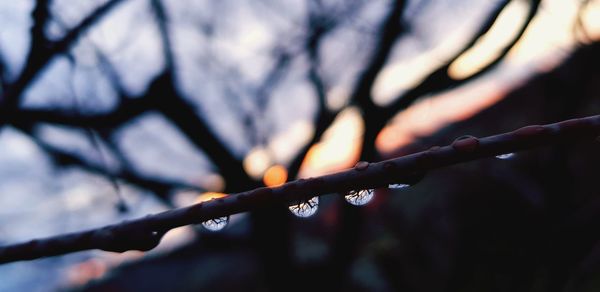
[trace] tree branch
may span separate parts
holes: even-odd
[[[378,73],[384,65],[397,39],[403,31],[401,23],[401,16],[406,4],[404,0],[395,0],[391,10],[382,22],[379,30],[380,32],[376,42],[375,50],[363,71],[359,75],[357,83],[350,97],[350,102],[358,104],[364,112],[373,112],[378,109],[371,99],[371,90]],[[320,27],[313,24],[315,32],[308,40],[305,46],[309,54],[310,64],[308,76],[318,97],[319,103],[319,108],[317,114],[315,131],[309,142],[299,152],[289,166],[289,177],[294,179],[297,174],[306,155],[312,146],[319,141],[324,133],[335,120],[340,111],[332,111],[327,108],[326,103],[326,90],[325,85],[318,71],[318,64],[319,60],[318,49],[321,40],[324,36],[331,28],[323,29],[317,29]]]
[[[259,209],[264,206],[279,204],[283,207],[295,200],[303,200],[309,197],[335,193],[343,194],[351,190],[382,187],[408,179],[413,173],[422,173],[439,168],[492,156],[558,143],[572,143],[585,139],[591,140],[600,135],[600,115],[569,120],[553,124],[529,126],[507,133],[478,139],[474,137],[459,138],[450,145],[439,147],[433,147],[429,150],[376,163],[361,163],[354,168],[333,174],[309,179],[290,182],[275,188],[260,188],[184,208],[171,210],[142,218],[111,225],[101,228],[61,235],[0,247],[0,263],[34,259],[90,249],[99,249],[107,251],[122,252],[129,250],[149,250],[158,245],[162,236],[171,229],[186,225],[199,223],[210,219]]]
[[[122,102],[117,106],[115,110],[109,113],[105,113],[89,115],[84,115],[67,111],[61,111],[53,109],[21,109],[14,111],[4,107],[0,107],[0,119],[2,122],[18,124],[22,123],[43,122],[76,127],[98,129],[115,129],[121,126],[125,123],[137,117],[143,113],[151,110],[156,107],[152,100],[146,96],[150,93],[146,93],[144,96],[136,98],[121,98]]]
[[[123,181],[152,192],[164,203],[169,206],[173,207],[173,203],[170,199],[169,192],[175,189],[186,189],[200,191],[204,191],[202,188],[184,183],[156,177],[149,177],[138,173],[129,167],[124,166],[119,170],[112,171],[95,163],[93,163],[77,155],[55,147],[43,141],[34,135],[31,130],[23,126],[19,126],[18,128],[28,134],[58,165],[79,167],[84,170],[94,174],[102,176],[108,179],[116,178]],[[124,164],[126,161],[121,160]]]
[[[397,39],[404,30],[401,17],[406,5],[405,0],[395,0],[390,12],[382,24],[380,30],[380,34],[375,49],[367,66],[361,73],[359,79],[351,97],[351,101],[357,103],[363,111],[375,111],[377,108],[372,99],[371,90],[376,78],[386,62]]]
[[[195,107],[183,98],[176,90],[171,79],[172,74],[164,73],[156,79],[149,91],[156,95],[155,99],[167,96],[171,98],[157,109],[177,127],[195,145],[200,149],[205,152],[218,169],[227,182],[227,189],[235,191],[239,191],[239,187],[243,189],[247,186],[253,184],[252,180],[244,171],[241,161],[234,156],[225,146],[205,122],[196,112]],[[228,182],[236,182],[236,184],[232,184]]]
[[[157,19],[159,30],[163,45],[163,51],[166,61],[166,68],[153,82],[148,90],[155,101],[164,100],[164,97],[169,97],[169,101],[157,106],[157,110],[176,125],[192,142],[207,154],[228,183],[235,180],[236,184],[227,183],[226,188],[230,191],[238,191],[254,184],[253,180],[247,175],[243,168],[242,162],[232,154],[209,126],[197,113],[194,106],[187,101],[177,89],[174,82],[176,65],[175,56],[173,52],[171,39],[167,26],[169,19],[164,7],[160,0],[152,0],[151,4]]]
[[[160,0],[151,0],[151,6],[153,11],[156,18],[159,31],[163,45],[163,51],[165,59],[166,65],[169,71],[173,71],[175,64],[175,57],[173,53],[171,39],[169,36],[169,30],[167,25],[169,20],[167,14],[163,5]]]
[[[514,45],[519,41],[534,17],[537,13],[541,0],[530,0],[528,14],[526,18],[521,25],[520,29],[504,47],[498,56],[484,67],[467,77],[460,79],[455,79],[450,76],[448,72],[450,65],[454,62],[462,55],[473,47],[483,36],[487,34],[500,15],[512,0],[507,0],[499,3],[497,7],[487,16],[485,21],[477,32],[466,45],[448,61],[429,74],[426,78],[417,85],[399,96],[396,100],[386,107],[380,107],[375,110],[367,110],[363,109],[363,115],[366,124],[362,142],[361,159],[365,159],[370,160],[378,158],[375,142],[377,136],[381,130],[395,114],[407,108],[424,95],[436,93],[461,85],[489,71],[498,65]]]
[[[393,117],[397,112],[406,108],[419,98],[426,94],[436,93],[465,83],[491,70],[499,63],[521,38],[527,28],[537,13],[541,0],[530,0],[528,13],[527,17],[521,26],[518,32],[505,46],[495,59],[477,72],[467,77],[460,79],[454,79],[448,75],[448,69],[452,63],[458,59],[463,54],[474,46],[478,40],[482,38],[490,29],[497,20],[500,14],[506,7],[510,1],[501,2],[497,8],[491,12],[486,21],[475,36],[466,44],[464,48],[443,65],[439,67],[431,73],[422,81],[417,85],[397,98],[393,103],[386,107],[382,114],[386,121]]]
[[[84,19],[74,28],[69,31],[62,39],[54,42],[47,41],[43,33],[43,27],[45,23],[38,23],[47,18],[47,10],[44,15],[41,5],[46,5],[46,1],[39,1],[39,10],[34,11],[34,18],[36,21],[32,30],[32,37],[34,40],[24,69],[16,81],[12,83],[1,102],[14,109],[18,105],[19,97],[24,90],[30,83],[34,79],[43,71],[42,69],[57,55],[65,52],[94,24],[101,19],[116,6],[124,0],[112,0],[105,3]],[[39,40],[42,36],[45,41]],[[37,36],[38,41],[35,40]]]
[[[333,123],[338,113],[327,108],[327,101],[326,86],[319,71],[318,65],[320,61],[319,58],[318,50],[320,42],[325,33],[324,32],[318,33],[318,29],[307,41],[305,45],[309,58],[308,78],[318,99],[318,105],[315,124],[315,130],[309,142],[304,145],[296,155],[288,167],[288,179],[295,179],[306,156],[311,147],[319,141],[324,133],[331,125]]]

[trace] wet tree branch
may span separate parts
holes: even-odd
[[[460,138],[449,145],[441,147],[433,147],[429,150],[394,159],[369,164],[361,163],[359,167],[324,176],[290,182],[275,188],[260,188],[219,199],[161,213],[96,229],[72,233],[0,247],[0,263],[34,259],[91,249],[119,252],[130,250],[150,250],[158,245],[162,236],[171,229],[186,225],[199,223],[210,219],[259,209],[266,205],[288,205],[290,201],[303,200],[315,196],[336,193],[343,194],[350,190],[383,187],[390,183],[401,182],[415,173],[422,173],[439,168],[492,156],[558,143],[573,143],[580,140],[593,139],[600,135],[600,115],[564,121],[555,124],[527,126],[511,132],[479,139],[474,137]]]

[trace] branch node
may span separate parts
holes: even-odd
[[[363,161],[358,161],[354,167],[355,170],[360,171],[366,170],[369,166],[370,165],[369,162]]]
[[[471,152],[478,148],[479,144],[479,140],[475,137],[474,136],[466,135],[467,136],[462,136],[456,139],[452,144],[452,148],[460,152]]]
[[[148,251],[156,247],[160,242],[165,232],[150,229],[147,223],[142,224],[126,225],[115,225],[106,227],[98,230],[91,240],[97,242],[102,250],[121,253],[130,250]]]

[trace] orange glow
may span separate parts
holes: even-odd
[[[457,60],[452,63],[448,69],[448,73],[451,77],[459,80],[470,76],[479,71],[493,60],[500,54],[501,50],[508,42],[512,38],[517,34],[520,27],[526,18],[527,12],[527,4],[522,1],[513,1],[501,12],[497,20],[486,34],[482,38],[477,41],[473,47],[460,56]]]
[[[190,226],[185,226],[183,227],[175,228],[166,233],[161,240],[160,245],[155,248],[152,252],[157,253],[163,253],[171,251],[176,249],[192,241],[196,238],[196,234],[195,229]]]
[[[288,175],[287,170],[286,168],[280,165],[274,165],[269,168],[265,173],[263,179],[264,184],[268,187],[273,187],[278,186],[286,182],[287,180]]]
[[[247,174],[256,179],[260,179],[263,175],[267,168],[272,165],[273,161],[269,150],[263,147],[255,147],[247,154],[243,161],[243,167]]]
[[[73,266],[67,271],[67,278],[70,285],[76,286],[80,286],[85,284],[92,280],[98,279],[105,275],[108,269],[107,265],[103,260],[93,258],[80,263]]]
[[[377,105],[384,106],[390,103],[399,95],[404,91],[412,88],[420,83],[429,73],[442,64],[440,55],[442,50],[438,49],[422,53],[414,58],[404,59],[393,61],[384,67],[377,77],[372,90],[373,100]]]
[[[269,154],[271,154],[274,162],[278,163],[290,161],[295,157],[299,149],[300,149],[309,142],[314,132],[314,125],[309,120],[301,120],[294,122],[284,131],[276,134],[269,140],[268,145]]]
[[[582,24],[586,32],[591,39],[596,40],[600,39],[600,1],[590,1],[582,13]]]
[[[110,269],[126,263],[136,261],[142,259],[145,255],[147,253],[140,251],[135,250],[131,250],[121,253],[113,253],[107,254],[106,260],[109,268]]]
[[[429,135],[440,129],[444,125],[466,119],[499,101],[504,95],[508,85],[504,85],[496,80],[489,80],[486,82],[475,83],[470,86],[457,89],[419,102],[410,107],[396,116],[391,123],[380,132],[376,140],[376,147],[382,153],[389,153],[401,147],[409,144],[416,138]],[[504,81],[507,83],[512,83],[512,81]]]
[[[215,199],[222,198],[228,196],[227,194],[216,192],[206,192],[199,195],[196,200],[196,203],[200,203],[208,201]]]
[[[350,167],[356,163],[361,146],[360,141],[364,128],[363,122],[359,112],[356,108],[351,107],[341,112],[336,119],[331,127],[325,132],[321,141],[313,145],[308,152],[303,162],[299,176],[302,177],[321,175]]]
[[[533,21],[523,37],[510,52],[507,61],[513,65],[525,65],[538,63],[538,67],[543,70],[549,70],[559,64],[570,52],[574,46],[576,38],[573,33],[573,29],[577,20],[580,5],[579,1],[552,0],[545,2],[543,7]],[[600,36],[600,22],[596,16],[600,15],[600,1],[595,0],[588,3],[582,13],[582,22],[587,31],[592,39],[598,39]]]
[[[387,127],[382,130],[376,141],[377,148],[382,152],[386,153],[410,143],[417,137],[432,134],[447,123],[458,121],[469,117],[500,100],[506,90],[533,73],[549,70],[559,64],[573,48],[576,40],[573,33],[580,1],[548,0],[543,5],[521,38],[494,72],[471,82],[462,87],[437,95],[412,107],[398,115]],[[425,52],[414,58],[393,60],[383,68],[376,80],[373,91],[374,101],[378,104],[384,105],[390,102],[404,90],[411,87],[435,67],[441,64],[438,60],[446,60],[457,50],[463,46],[466,40],[458,38],[447,42],[438,49]],[[471,75],[497,55],[502,46],[516,30],[525,15],[525,1],[513,1],[501,15],[488,34],[452,64],[448,73],[455,78],[461,78]],[[583,25],[590,38],[600,39],[600,1],[594,0],[587,3],[581,14]],[[452,40],[454,35],[450,34],[447,38]]]
[[[207,174],[209,175],[205,175],[201,178],[201,182],[200,185],[205,188],[204,189],[215,192],[219,192],[224,190],[226,185],[225,186],[225,181],[221,175],[217,174]]]
[[[575,22],[579,5],[577,1],[549,0],[542,7],[523,36],[503,61],[502,65],[490,75],[484,76],[465,85],[420,101],[397,115],[379,134],[376,141],[377,150],[385,154],[390,153],[413,142],[418,137],[430,135],[447,124],[463,120],[472,116],[502,99],[507,91],[535,72],[550,70],[560,63],[574,47],[573,26]],[[505,43],[508,36],[514,33],[516,21],[509,19],[513,17],[522,21],[524,9],[523,2],[517,1],[502,14],[501,18],[508,19],[509,24],[500,22],[494,25],[488,37],[484,38],[452,64],[448,74],[455,78],[461,78],[471,74],[497,54],[500,43]],[[596,0],[589,3],[582,14],[582,22],[591,38],[596,39],[600,38],[600,1]],[[392,64],[385,67],[399,66]]]

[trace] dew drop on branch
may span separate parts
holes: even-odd
[[[390,184],[388,185],[388,189],[402,189],[410,187],[410,185],[409,184],[397,183],[393,183],[395,184]]]
[[[504,153],[506,154],[501,154],[496,156],[496,158],[504,160],[510,159],[514,157],[515,155],[515,153]]]
[[[352,190],[347,193],[344,197],[345,200],[352,205],[361,206],[366,204],[372,200],[374,196],[374,189],[365,189],[363,190]]]
[[[229,216],[224,216],[226,217],[220,217],[212,219],[202,222],[202,226],[208,230],[213,231],[219,231],[226,227],[229,221]]]
[[[309,217],[315,214],[318,208],[319,201],[319,197],[315,196],[307,200],[302,200],[293,205],[289,206],[289,210],[296,216],[306,218],[304,217]]]

